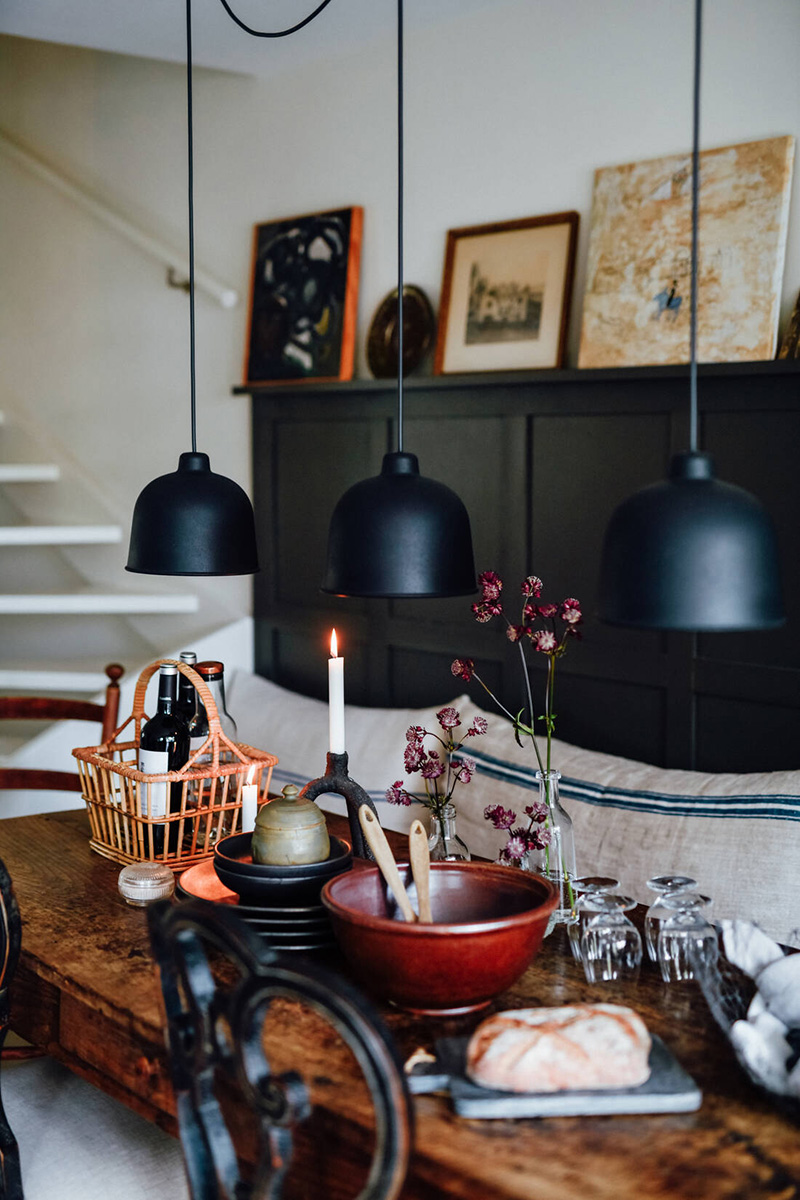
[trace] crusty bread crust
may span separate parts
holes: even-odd
[[[606,1004],[587,1004],[552,1008],[523,1009],[495,1014],[477,1028],[469,1043],[467,1053],[467,1075],[478,1085],[492,1089],[516,1092],[548,1092],[577,1089],[602,1089],[638,1086],[649,1077],[650,1036],[642,1019],[629,1007]]]

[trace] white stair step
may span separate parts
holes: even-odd
[[[0,691],[10,694],[25,693],[44,695],[51,693],[83,693],[93,695],[104,690],[108,683],[108,678],[103,671],[71,670],[67,668],[55,670],[42,670],[23,668],[0,668]]]
[[[65,593],[11,594],[0,594],[0,615],[31,615],[146,614],[193,613],[199,610],[199,601],[197,595],[181,594],[113,593],[88,591]]]
[[[0,526],[0,546],[23,546],[107,544],[117,544],[123,539],[121,526],[108,525],[14,525],[12,526]]]
[[[49,482],[58,481],[61,477],[60,468],[55,464],[14,463],[7,464],[0,464],[0,484],[27,482]]]

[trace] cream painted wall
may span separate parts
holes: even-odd
[[[583,218],[569,358],[576,357],[594,168],[688,149],[691,139],[692,6],[689,0],[500,0],[417,35],[408,4],[406,55],[406,276],[438,302],[446,230],[450,227],[576,208]],[[0,159],[0,252],[3,286],[0,301],[0,408],[27,410],[62,443],[104,492],[109,512],[127,524],[136,495],[148,478],[175,468],[179,451],[188,447],[188,314],[185,294],[166,288],[161,268],[17,167]],[[261,220],[359,202],[366,211],[358,333],[358,373],[366,375],[363,347],[371,315],[396,278],[394,5],[387,2],[387,39],[358,52],[282,76],[280,43],[264,43],[264,76],[248,77],[198,70],[195,81],[197,263],[247,293],[252,223]],[[178,249],[185,240],[185,72],[173,65],[3,37],[0,41],[0,126]],[[800,5],[796,0],[706,0],[702,143],[708,146],[797,132],[800,122]],[[229,392],[240,378],[247,305],[226,312],[201,295],[197,298],[199,447],[212,453],[212,467],[249,486],[249,405]],[[202,583],[203,616],[230,620],[249,609],[250,581],[229,579]],[[784,321],[800,285],[800,215],[794,187],[783,299]],[[119,553],[117,585],[128,584]]]

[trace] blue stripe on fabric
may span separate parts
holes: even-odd
[[[719,818],[749,819],[758,818],[800,821],[800,795],[743,795],[721,796],[706,795],[692,796],[631,790],[583,781],[562,775],[559,787],[561,795],[599,806],[605,806],[646,813]],[[494,779],[538,792],[535,768],[521,767],[470,748],[470,755],[480,767],[480,773]]]

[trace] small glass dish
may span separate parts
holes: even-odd
[[[118,878],[118,890],[129,905],[141,907],[158,900],[171,898],[175,888],[175,877],[173,872],[166,864],[146,861],[128,864],[120,872]]]
[[[587,981],[591,983],[620,980],[634,980],[638,978],[643,954],[641,935],[624,913],[636,907],[636,902],[633,898],[616,894],[600,893],[585,897],[583,907],[587,918],[580,937],[581,957]]]

